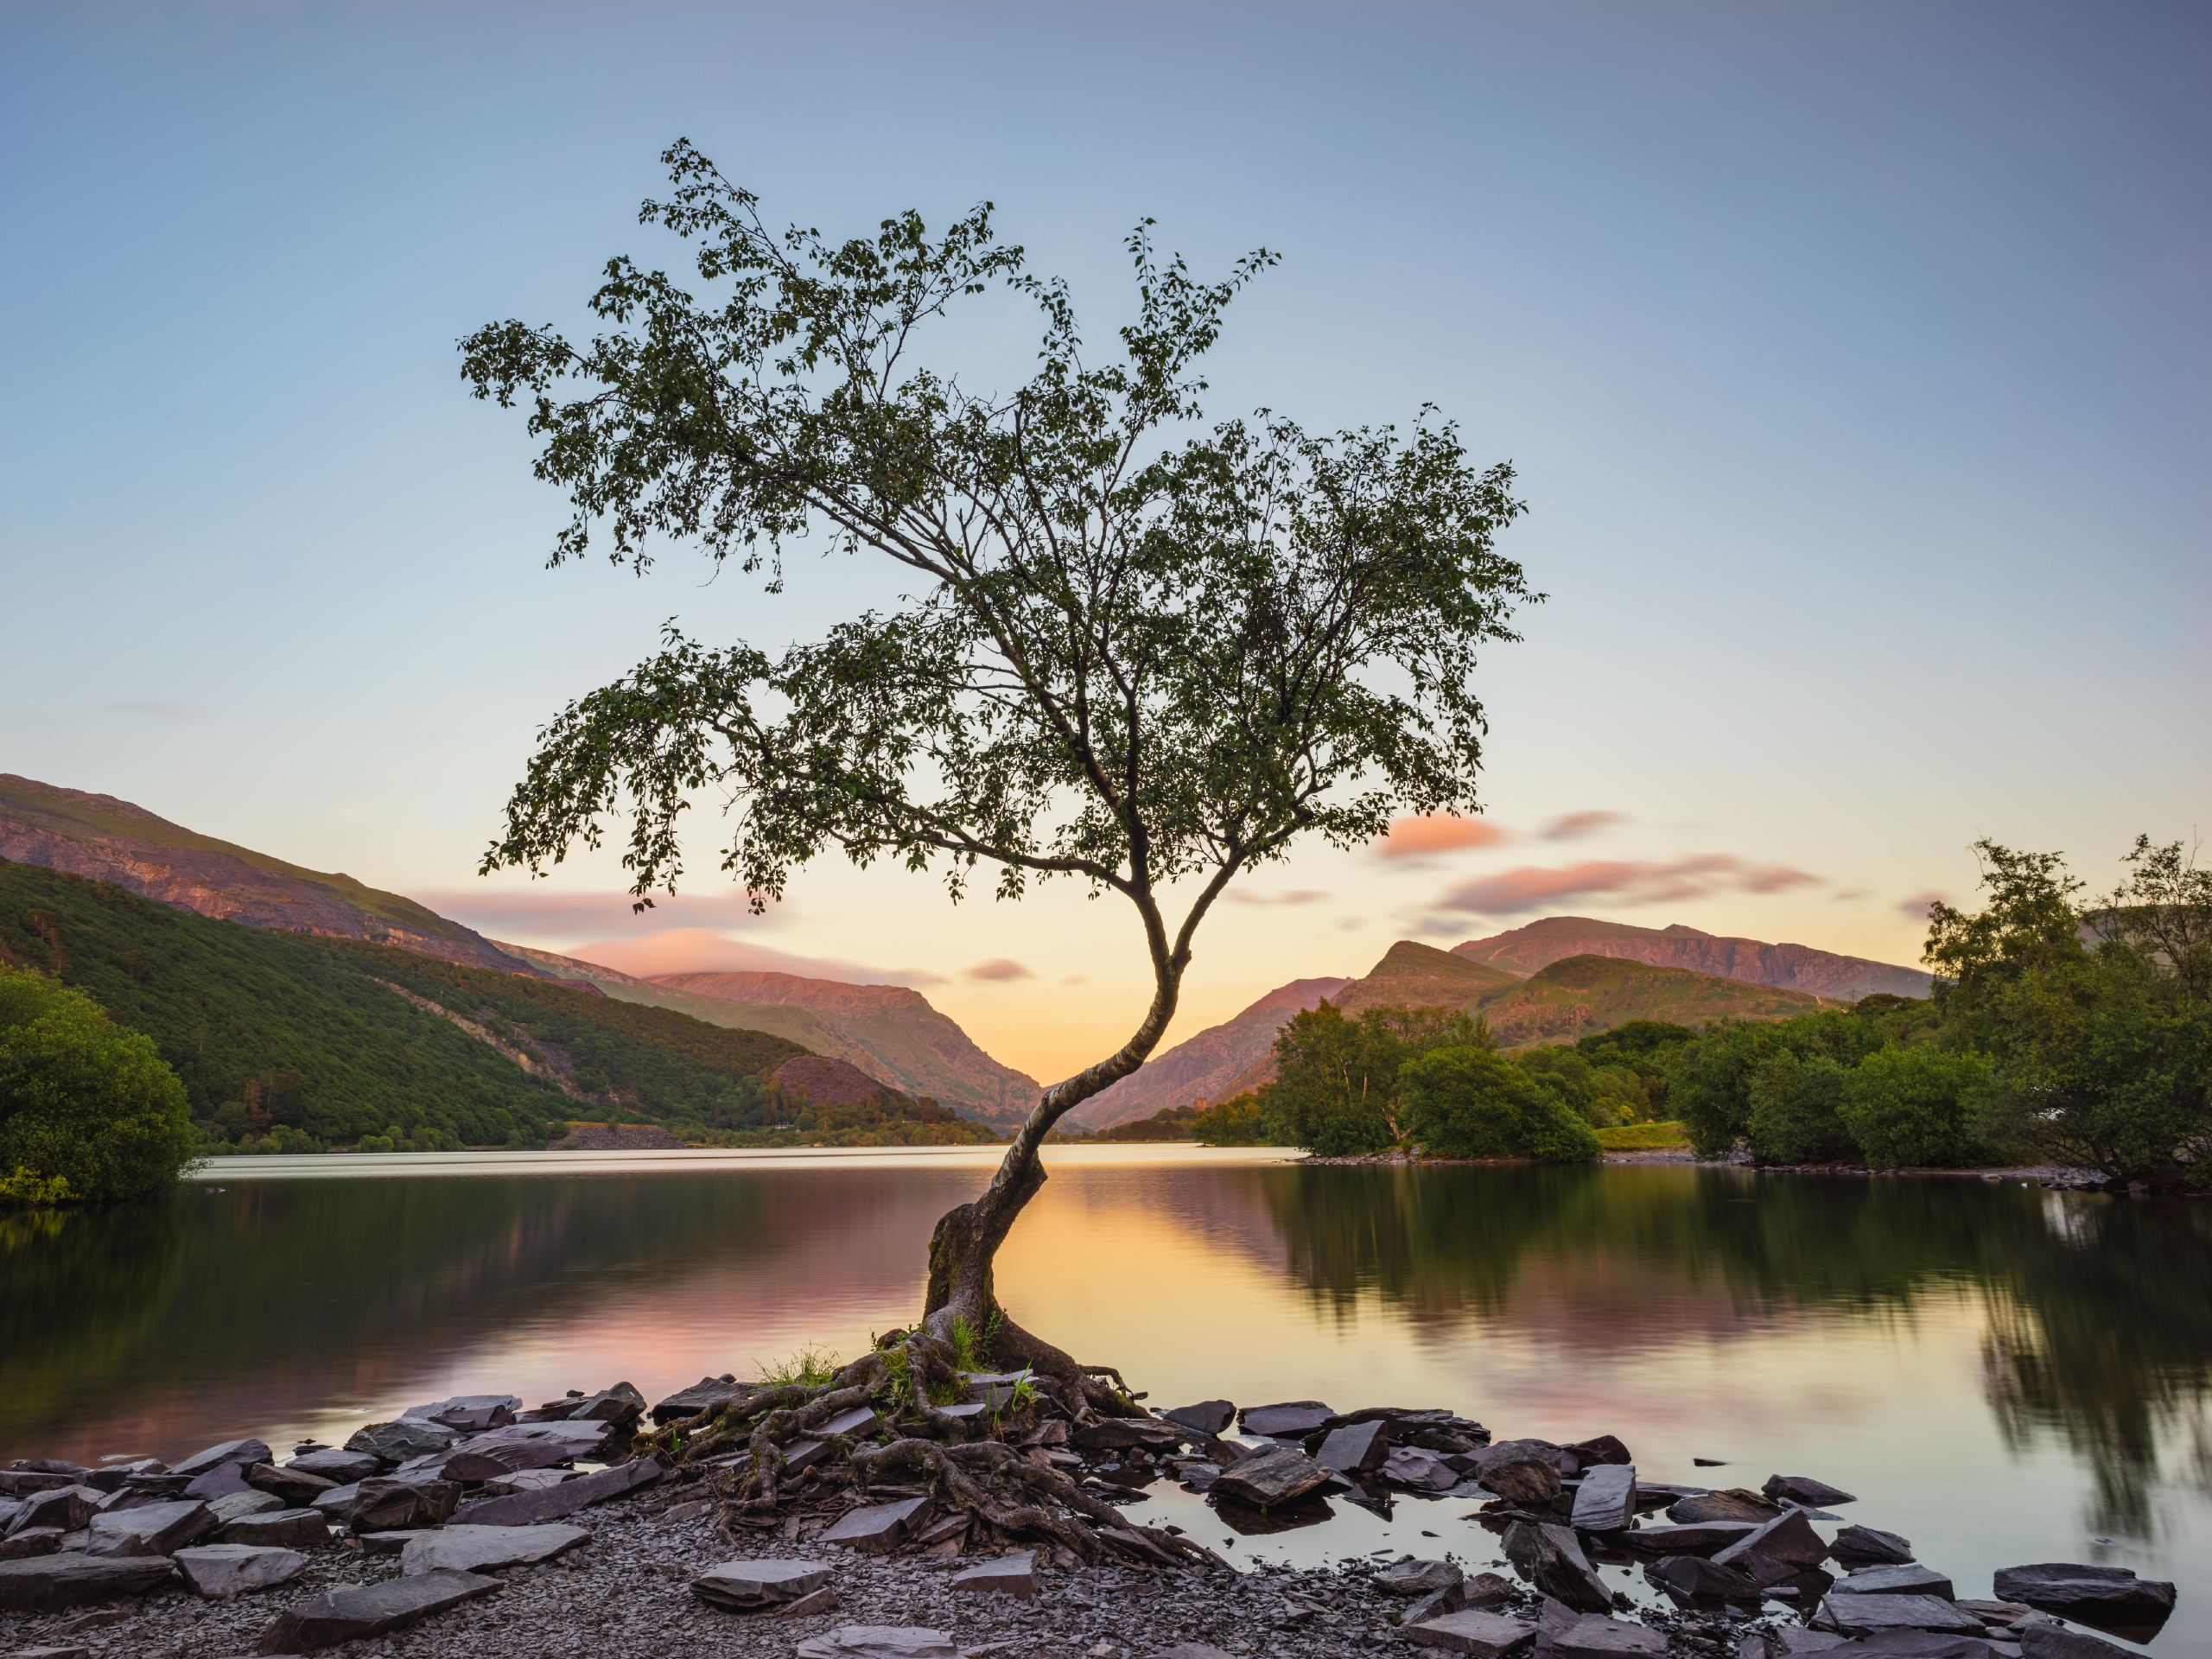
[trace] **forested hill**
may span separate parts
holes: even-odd
[[[1509,931],[1453,947],[1453,955],[1519,974],[1532,974],[1568,957],[1607,957],[1853,1002],[1874,993],[1925,999],[1932,981],[1928,972],[1792,944],[1772,944],[1745,938],[1718,936],[1678,924],[1658,929],[1573,917],[1548,917]]]
[[[150,1036],[185,1082],[196,1122],[230,1141],[284,1129],[332,1145],[391,1132],[416,1145],[542,1145],[548,1121],[629,1121],[728,1129],[759,1128],[776,1108],[762,1077],[804,1049],[774,1035],[706,1024],[671,1010],[627,1003],[545,980],[443,961],[406,950],[242,927],[143,899],[111,885],[0,859],[0,961],[39,969],[88,991],[118,1020]]]

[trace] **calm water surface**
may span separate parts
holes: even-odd
[[[1899,1531],[1974,1596],[1999,1565],[2057,1559],[2113,1561],[2182,1585],[2181,1609],[2151,1651],[2212,1656],[2212,1209],[2124,1203],[1968,1180],[1817,1179],[1660,1166],[1571,1170],[1306,1168],[1268,1153],[1118,1147],[1064,1151],[1000,1262],[1001,1293],[1027,1325],[1088,1359],[1116,1364],[1159,1405],[1208,1396],[1452,1406],[1507,1436],[1621,1435],[1649,1478],[1756,1485],[1772,1471],[1812,1474],[1859,1494],[1849,1518]],[[228,1160],[157,1209],[0,1221],[0,1456],[180,1455],[234,1434],[342,1439],[358,1424],[451,1393],[508,1391],[537,1401],[628,1378],[649,1396],[819,1342],[847,1356],[918,1311],[925,1243],[936,1217],[981,1188],[995,1151],[932,1153],[448,1155]],[[1389,1521],[1340,1502],[1326,1526],[1243,1538],[1173,1488],[1152,1506],[1234,1558],[1332,1559],[1396,1546],[1487,1565],[1499,1552],[1458,1502],[1401,1501]]]

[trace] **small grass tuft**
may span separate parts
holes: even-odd
[[[757,1367],[757,1383],[765,1387],[785,1386],[821,1387],[831,1381],[839,1367],[833,1351],[810,1344],[777,1361],[761,1361]]]

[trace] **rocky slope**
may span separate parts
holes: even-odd
[[[312,871],[186,829],[117,798],[54,786],[12,774],[0,774],[0,858],[98,880],[176,908],[257,928],[392,945],[462,964],[517,972],[535,971],[472,931],[401,896],[369,887],[347,875]]]
[[[1278,1030],[1293,1016],[1342,991],[1351,981],[1332,977],[1295,980],[1267,994],[1227,1021],[1208,1028],[1151,1059],[1136,1072],[1106,1089],[1070,1115],[1074,1127],[1097,1129],[1145,1117],[1166,1108],[1218,1098],[1234,1091],[1230,1085],[1270,1046]]]
[[[1791,944],[1770,944],[1748,938],[1713,935],[1680,924],[1655,929],[1573,917],[1549,917],[1512,931],[1454,946],[1454,954],[1526,976],[1568,957],[1607,957],[1850,1001],[1877,992],[1923,999],[1929,994],[1929,973]]]

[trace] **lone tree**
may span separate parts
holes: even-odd
[[[681,814],[711,785],[735,824],[721,864],[761,902],[782,895],[793,868],[826,850],[938,871],[957,901],[982,868],[1003,899],[1053,876],[1117,893],[1135,912],[1154,976],[1151,1004],[1116,1051],[1043,1092],[983,1195],[942,1218],[932,1240],[923,1332],[988,1332],[996,1360],[1026,1363],[1080,1402],[1129,1409],[1089,1368],[1002,1318],[993,1291],[994,1255],[1044,1179],[1039,1145],[1071,1109],[1144,1063],[1173,1017],[1199,923],[1230,881],[1309,837],[1350,848],[1382,833],[1393,814],[1474,811],[1484,715],[1471,683],[1480,647],[1512,639],[1516,607],[1537,598],[1494,540],[1520,512],[1510,467],[1471,467],[1453,427],[1424,407],[1409,437],[1386,427],[1317,435],[1269,411],[1205,425],[1198,369],[1232,298],[1276,257],[1255,251],[1212,284],[1155,253],[1147,220],[1128,237],[1138,304],[1115,350],[1088,359],[1065,283],[1031,273],[1020,248],[998,243],[987,203],[933,236],[911,210],[849,241],[764,222],[758,202],[685,141],[664,154],[673,188],[639,215],[691,243],[702,292],[619,257],[590,301],[600,329],[588,343],[509,320],[461,343],[474,396],[528,409],[538,474],[572,497],[550,563],[605,550],[643,571],[658,540],[691,543],[779,588],[787,543],[824,536],[836,552],[890,562],[906,592],[789,651],[697,642],[669,627],[658,656],[568,708],[547,727],[484,867],[543,868],[627,811],[626,866],[641,903],[677,881]],[[982,396],[921,351],[954,308],[1008,288],[1042,313],[1036,372],[1010,393]]]

